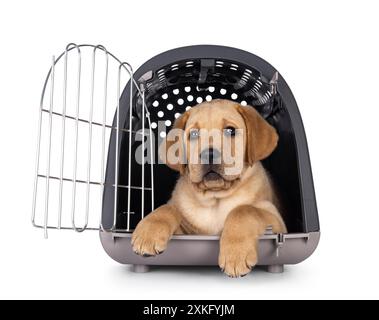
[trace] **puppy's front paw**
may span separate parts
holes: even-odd
[[[169,226],[164,222],[156,220],[150,221],[147,217],[147,219],[141,221],[137,226],[132,236],[132,241],[133,251],[138,254],[146,257],[150,256],[154,256],[163,252],[166,248],[171,235]]]
[[[224,271],[224,273],[231,277],[241,277],[247,275],[252,269],[256,264],[258,260],[256,245],[255,241],[251,239],[247,240],[233,239],[222,239],[220,245],[219,264],[220,268]]]

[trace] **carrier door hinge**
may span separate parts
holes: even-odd
[[[276,256],[279,257],[279,252],[285,241],[284,235],[282,233],[278,234],[278,235],[276,239]]]
[[[270,91],[273,96],[275,96],[277,93],[277,88],[279,77],[279,73],[276,71],[273,75],[270,81]]]
[[[138,82],[147,82],[151,80],[152,80],[153,76],[153,72],[151,70],[147,72],[141,76],[138,80]]]

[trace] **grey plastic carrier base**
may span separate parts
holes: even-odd
[[[218,266],[219,236],[213,236],[183,235],[174,236],[170,241],[166,250],[160,255],[153,257],[143,257],[136,254],[132,250],[130,233],[120,233],[100,232],[100,237],[102,245],[109,256],[116,261],[122,264],[129,264],[133,265],[133,271],[138,272],[148,272],[148,265],[187,265],[202,266],[206,265],[213,266]],[[258,265],[268,266],[267,272],[278,273],[283,272],[283,265],[300,263],[311,255],[317,247],[320,236],[320,232],[313,232],[309,233],[284,234],[282,237],[275,234],[261,236],[259,243],[259,258]]]

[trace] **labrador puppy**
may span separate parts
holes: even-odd
[[[270,225],[275,233],[286,233],[286,227],[278,210],[278,204],[271,181],[260,161],[270,155],[277,145],[278,137],[275,129],[259,115],[253,107],[241,105],[232,101],[218,99],[210,102],[201,103],[187,111],[178,118],[160,148],[160,156],[170,168],[180,172],[180,176],[168,203],[155,210],[139,222],[132,236],[133,251],[144,256],[152,256],[162,253],[166,248],[169,240],[173,234],[220,235],[219,267],[229,276],[238,277],[246,275],[258,262],[258,239]]]

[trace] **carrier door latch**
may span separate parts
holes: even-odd
[[[284,244],[285,240],[285,237],[283,233],[279,233],[274,239],[275,239],[276,249],[276,257],[279,257],[279,252],[281,248]],[[272,226],[268,226],[266,229],[265,234],[268,235],[274,235],[272,228]]]
[[[215,60],[213,59],[201,59],[200,66],[200,71],[198,80],[198,84],[201,85],[205,83],[209,72],[213,72],[215,64]]]
[[[279,252],[285,241],[284,236],[281,232],[280,235],[279,233],[276,239],[276,256],[279,257]]]

